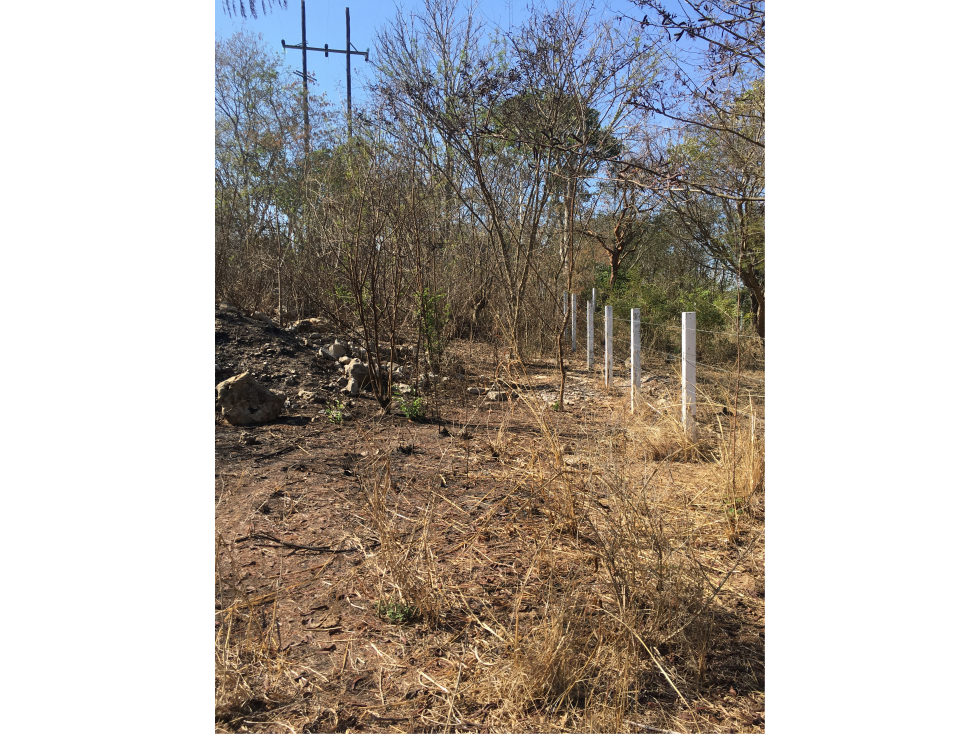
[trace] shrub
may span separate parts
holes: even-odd
[[[400,409],[409,420],[419,420],[425,417],[426,410],[426,406],[422,397],[411,398],[400,393],[395,393],[395,397],[399,404]]]

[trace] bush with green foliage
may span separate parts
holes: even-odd
[[[600,313],[602,305],[612,305],[614,319],[629,322],[633,307],[641,310],[641,337],[644,350],[672,353],[679,353],[681,346],[680,324],[683,312],[696,312],[698,334],[697,341],[698,359],[713,363],[732,363],[736,358],[738,349],[735,337],[738,320],[738,289],[721,288],[705,279],[699,284],[691,277],[691,282],[680,284],[648,279],[638,266],[621,271],[613,289],[608,288],[608,265],[597,268],[594,284],[587,289],[588,294],[593,286],[597,291],[596,318],[601,319]],[[741,289],[741,333],[751,332],[751,301],[746,289]],[[743,357],[747,345],[742,342]]]
[[[447,294],[435,292],[426,286],[417,295],[418,303],[415,314],[421,338],[428,350],[431,360],[436,363],[440,362],[446,343],[446,328],[450,321],[450,312],[447,300]]]
[[[406,417],[410,420],[420,420],[424,418],[426,411],[426,407],[424,399],[421,396],[413,398],[395,391],[394,397],[398,402],[400,408]]]

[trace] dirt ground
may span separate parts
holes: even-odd
[[[503,655],[522,630],[543,623],[567,579],[591,572],[588,532],[563,528],[541,497],[552,455],[564,462],[562,470],[591,478],[602,474],[602,440],[611,457],[636,429],[620,394],[609,394],[576,357],[569,368],[565,412],[551,410],[560,382],[553,360],[539,360],[507,373],[522,397],[494,403],[468,389],[494,383],[498,357],[490,346],[460,342],[450,345],[451,367],[434,394],[426,394],[427,418],[411,421],[397,407],[382,416],[373,398],[340,396],[336,368],[296,335],[238,313],[216,312],[216,383],[247,370],[290,400],[286,413],[272,424],[235,428],[215,414],[215,592],[216,730],[221,732],[446,731],[577,731],[593,727],[585,700],[528,695],[512,706],[509,686],[523,669]],[[684,511],[678,538],[690,548],[712,593],[699,660],[665,643],[649,654],[641,689],[632,691],[622,720],[629,731],[764,731],[764,494],[754,492],[735,531],[723,523],[724,507],[708,487],[718,471],[708,459],[687,460],[649,461],[641,468],[651,485],[662,482],[661,501]],[[675,366],[644,362],[643,414],[653,421],[677,393]],[[704,404],[697,416],[704,434],[720,442],[734,419],[721,405]],[[753,429],[763,435],[763,374],[743,378],[757,416]],[[319,402],[298,399],[300,390],[315,392]],[[597,492],[592,499],[600,509],[609,498]],[[415,588],[425,607],[404,595]],[[542,432],[542,413],[553,430]]]

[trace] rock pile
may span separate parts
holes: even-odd
[[[337,335],[333,323],[324,318],[302,319],[282,328],[260,312],[247,312],[223,302],[215,308],[215,385],[250,374],[255,383],[288,399],[284,405],[329,402],[343,395],[355,397],[377,389],[368,379],[367,350],[345,335]],[[382,388],[393,382],[399,392],[406,395],[414,384],[412,365],[417,351],[412,345],[396,345],[392,351],[390,345],[381,345],[373,357],[379,372],[378,378]],[[429,388],[436,379],[434,375],[422,373],[418,387],[422,390]],[[241,410],[229,406],[223,415],[234,414],[236,420],[249,420]],[[394,363],[388,364],[393,355]]]

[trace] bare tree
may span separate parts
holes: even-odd
[[[762,338],[765,332],[764,244],[765,54],[764,3],[751,0],[680,0],[675,9],[658,0],[632,0],[639,7],[651,11],[640,20],[672,71],[637,90],[629,104],[651,115],[645,144],[618,160],[629,169],[631,183],[657,193],[675,242],[707,268],[720,267],[738,278],[750,294],[755,329]],[[674,124],[656,133],[653,121],[664,118]]]
[[[598,244],[608,259],[609,267],[609,289],[613,289],[619,277],[620,270],[629,257],[637,252],[648,227],[648,218],[656,207],[656,200],[649,190],[635,186],[630,180],[627,171],[617,171],[613,178],[600,186],[598,196],[607,200],[601,207],[604,213],[599,219],[588,221],[578,228],[580,232]]]
[[[695,129],[742,138],[746,144],[764,151],[764,106],[748,107],[738,103],[744,92],[764,86],[765,57],[764,2],[752,0],[678,0],[678,10],[669,8],[662,0],[632,0],[639,8],[649,10],[641,19],[619,16],[624,20],[638,23],[645,32],[645,42],[655,49],[662,73],[648,76],[633,88],[627,105],[648,116],[645,123],[646,141],[620,156],[607,158],[608,162],[625,167],[634,174],[632,181],[637,186],[663,188],[741,202],[764,202],[764,189],[748,195],[737,187],[729,188],[722,179],[695,177],[692,169],[668,154],[664,138],[673,141]]]
[[[540,226],[554,182],[547,176],[549,150],[520,151],[495,143],[487,133],[518,88],[521,75],[498,60],[495,52],[504,50],[488,41],[472,9],[457,15],[458,4],[447,0],[427,0],[424,13],[407,18],[401,14],[378,37],[378,83],[373,87],[381,102],[382,123],[390,134],[413,142],[428,167],[452,190],[456,202],[487,239],[498,279],[508,296],[503,309],[496,314],[504,321],[512,349],[520,351],[518,336],[533,259],[541,246]]]
[[[653,16],[645,15],[640,23],[653,34],[664,57],[670,61],[673,72],[638,90],[632,104],[685,126],[696,126],[741,137],[743,128],[751,127],[749,119],[759,115],[764,121],[764,110],[746,110],[733,103],[738,93],[764,77],[765,59],[764,0],[679,0],[672,11],[662,0],[631,0],[639,8],[649,10]],[[751,145],[764,148],[764,141],[749,135],[742,138]]]
[[[487,39],[473,11],[448,0],[427,0],[425,12],[409,17],[401,16],[378,36],[379,82],[373,87],[382,104],[382,123],[389,134],[413,141],[426,163],[454,194],[454,200],[487,239],[495,280],[506,296],[497,311],[513,353],[521,354],[521,334],[533,282],[552,290],[551,303],[558,301],[557,284],[550,274],[563,273],[564,287],[572,287],[573,259],[573,226],[584,181],[597,174],[602,157],[612,153],[607,144],[629,119],[624,101],[651,69],[651,54],[625,42],[624,31],[613,23],[595,23],[590,13],[564,5],[552,13],[535,13],[525,26],[503,38]]]

